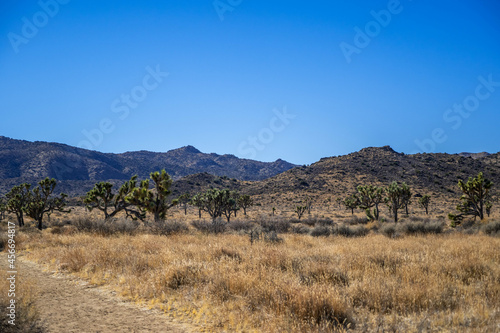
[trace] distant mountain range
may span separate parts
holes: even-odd
[[[82,149],[63,144],[37,141],[33,142],[12,139],[0,136],[0,190],[3,194],[13,184],[24,182],[34,183],[46,177],[56,178],[60,184],[59,188],[74,194],[86,190],[98,181],[109,180],[119,181],[127,180],[134,175],[138,175],[140,179],[148,178],[151,172],[164,169],[176,180],[189,175],[205,172],[217,176],[225,176],[241,180],[249,180],[253,181],[266,179],[295,167],[295,165],[279,159],[274,162],[262,162],[246,159],[241,159],[233,155],[204,154],[194,147],[188,146],[162,153],[144,151],[128,152],[120,154],[104,153]]]
[[[403,181],[408,183],[416,194],[430,194],[444,204],[455,205],[459,196],[457,185],[459,179],[465,180],[481,171],[495,183],[494,195],[500,187],[500,154],[476,153],[447,154],[441,153],[407,155],[395,151],[390,147],[369,147],[347,155],[323,158],[319,161],[308,166],[297,166],[282,160],[268,163],[238,158],[232,155],[204,154],[192,146],[188,146],[163,153],[142,151],[119,154],[109,154],[86,150],[56,143],[22,141],[0,137],[0,193],[4,193],[13,186],[23,182],[35,183],[46,176],[58,179],[58,191],[66,192],[72,196],[83,195],[98,181],[106,180],[119,185],[136,173],[142,179],[148,178],[150,172],[165,168],[175,180],[173,188],[174,196],[187,192],[192,194],[211,187],[235,189],[255,196],[260,203],[267,205],[284,204],[292,207],[309,197],[318,202],[330,202],[354,192],[357,185],[364,184],[386,185],[393,181]]]

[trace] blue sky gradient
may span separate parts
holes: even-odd
[[[0,135],[33,141],[54,141],[106,152],[120,152],[138,150],[165,151],[190,144],[205,152],[228,153],[244,158],[271,161],[281,158],[297,164],[310,164],[323,157],[346,154],[368,146],[390,145],[397,151],[408,153],[425,152],[499,151],[500,74],[500,4],[496,1],[364,1],[268,1],[228,0],[212,1],[103,1],[63,0],[21,1],[7,0],[0,3]],[[357,51],[346,57],[340,45],[348,45]]]

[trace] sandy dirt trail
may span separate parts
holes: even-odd
[[[44,271],[41,266],[18,257],[16,263],[19,277],[37,282],[39,294],[36,304],[41,318],[50,333],[69,332],[88,333],[123,332],[197,332],[194,328],[182,323],[173,322],[170,318],[158,311],[154,311],[142,308],[132,303],[126,302],[109,292],[100,288],[96,288],[70,276]],[[7,256],[1,255],[0,269],[7,270]]]

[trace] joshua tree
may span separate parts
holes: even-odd
[[[112,191],[113,184],[106,182],[100,182],[95,184],[93,189],[88,192],[83,200],[88,210],[91,211],[95,209],[101,210],[104,214],[105,220],[108,220],[120,212],[125,211],[128,217],[143,219],[146,215],[137,209],[131,208],[135,205],[126,201],[126,198],[136,186],[137,180],[136,182],[137,176],[133,176],[130,180],[124,183],[120,188],[118,193],[114,194]]]
[[[102,211],[104,215],[105,220],[107,220],[118,212],[115,208],[110,214],[108,210],[113,204],[115,196],[112,192],[113,183],[105,182],[99,182],[94,185],[93,189],[87,192],[86,196],[83,201],[89,211],[91,211],[95,208]]]
[[[203,209],[203,203],[204,205],[203,198],[203,197],[201,193],[198,193],[193,196],[190,201],[190,204],[198,208],[198,211],[199,217],[201,220],[201,213]]]
[[[295,212],[297,215],[299,220],[300,220],[307,209],[307,206],[297,206],[295,210]]]
[[[18,222],[20,227],[24,226],[24,214],[26,207],[30,201],[31,195],[30,189],[31,185],[27,183],[23,183],[23,184],[15,186],[6,194],[7,203],[6,206],[7,211],[16,215]]]
[[[485,211],[488,217],[490,217],[492,206],[492,202],[488,200],[488,201],[485,202]]]
[[[403,205],[405,209],[406,216],[410,215],[409,214],[408,207],[411,203],[412,193],[409,187],[406,183],[404,183],[401,185],[402,191],[402,197]]]
[[[484,218],[484,212],[489,201],[489,192],[493,185],[492,181],[485,179],[482,171],[474,178],[470,177],[467,182],[459,179],[458,185],[463,194],[460,199],[462,201],[456,208],[461,214],[449,214],[449,218],[453,221],[454,224],[462,219],[466,216],[470,216],[479,217],[482,221]]]
[[[247,215],[246,211],[249,207],[253,206],[253,199],[248,195],[241,195],[238,199],[238,203],[239,207],[243,208],[243,211],[245,216]]]
[[[424,208],[427,215],[429,214],[428,209],[429,209],[429,205],[431,200],[431,197],[428,195],[424,195],[418,199],[418,204],[423,208]]]
[[[42,231],[43,225],[43,219],[44,215],[57,211],[66,212],[70,212],[70,210],[63,210],[66,205],[65,200],[67,195],[63,193],[58,197],[51,197],[52,194],[57,184],[55,179],[49,179],[48,177],[38,183],[38,187],[33,189],[28,203],[25,208],[26,215],[34,219],[37,223],[38,229]]]
[[[343,204],[345,205],[346,209],[350,209],[353,216],[354,212],[354,209],[358,208],[359,204],[359,202],[358,197],[354,194],[349,196],[344,199]]]
[[[142,180],[140,186],[133,189],[129,195],[125,199],[128,203],[133,204],[148,212],[152,213],[154,217],[154,221],[157,222],[166,218],[167,211],[178,203],[177,198],[170,202],[167,200],[171,193],[170,188],[172,184],[172,179],[164,169],[160,172],[153,172],[150,174],[150,178],[153,182],[153,189],[149,189],[150,180]]]
[[[386,193],[386,201],[394,217],[394,221],[398,223],[398,211],[404,207],[405,207],[405,200],[404,202],[406,188],[408,188],[404,182],[401,187],[396,181],[392,183],[385,189]]]
[[[187,214],[187,207],[191,200],[189,193],[184,193],[177,199],[179,204],[183,209],[185,213],[186,216]]]
[[[371,219],[372,216],[375,220],[379,220],[379,205],[384,202],[384,189],[376,186],[370,185],[363,186],[361,185],[357,187],[358,194],[357,195],[358,203],[359,207],[367,211],[367,216]],[[370,210],[370,209],[374,207],[373,217]]]
[[[222,190],[216,189],[210,189],[205,192],[199,194],[194,197],[192,201],[198,208],[208,213],[214,222],[215,222],[218,217],[225,216],[228,222],[229,222],[232,215],[236,213],[239,208],[237,204],[237,200],[238,196],[237,192],[231,191],[227,189]]]
[[[307,198],[306,201],[305,205],[307,209],[308,214],[311,214],[312,204],[312,200],[311,198]]]
[[[239,194],[235,191],[230,191],[226,189],[225,189],[221,191],[220,190],[222,197],[222,213],[226,218],[228,223],[229,221],[230,223],[230,219],[233,214],[236,218],[237,211],[241,208],[239,208],[238,203]]]

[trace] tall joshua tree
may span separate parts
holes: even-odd
[[[253,205],[253,199],[248,195],[241,195],[238,199],[238,203],[239,207],[243,208],[244,213],[245,217],[247,214],[246,210]]]
[[[405,207],[405,200],[404,202],[405,193],[407,186],[404,182],[401,187],[396,181],[392,183],[385,189],[386,193],[386,201],[389,208],[393,215],[395,222],[398,222],[398,211],[404,207]]]
[[[358,197],[354,194],[349,196],[344,199],[343,204],[345,205],[346,209],[350,209],[353,216],[354,212],[354,209],[358,208],[359,204],[359,202]]]
[[[198,208],[198,213],[200,220],[202,216],[201,213],[203,210],[204,202],[202,193],[198,193],[193,196],[190,201],[191,205],[192,205]]]
[[[182,208],[184,211],[185,215],[187,215],[187,207],[191,200],[191,195],[190,197],[189,193],[185,193],[178,197],[178,203]]]
[[[140,186],[132,190],[130,194],[126,197],[126,201],[132,204],[134,204],[140,207],[144,210],[153,214],[155,222],[166,219],[167,211],[178,203],[177,199],[172,200],[172,202],[169,202],[168,197],[170,196],[171,192],[170,188],[172,184],[172,179],[168,173],[164,169],[160,172],[154,172],[149,175],[153,183],[153,188],[149,190],[150,181],[146,180],[142,181]]]
[[[412,194],[411,190],[407,184],[405,183],[404,182],[401,186],[402,190],[402,200],[405,210],[406,215],[408,218],[409,212],[408,208],[411,203]]]
[[[359,206],[361,208],[367,210],[367,215],[375,219],[375,220],[379,220],[380,211],[378,206],[384,202],[384,192],[383,188],[371,185],[367,185],[365,186],[361,185],[357,187],[358,194],[357,195]],[[372,217],[370,210],[373,206],[374,208],[373,216]]]
[[[7,201],[6,206],[7,211],[16,215],[17,220],[20,227],[24,226],[24,215],[26,207],[30,201],[31,193],[30,191],[31,185],[27,183],[24,183],[13,187],[6,195]]]
[[[466,216],[470,216],[479,217],[481,221],[485,218],[484,214],[488,201],[490,189],[491,189],[494,183],[485,178],[483,173],[481,171],[475,178],[470,177],[467,182],[459,179],[458,185],[463,194],[460,199],[461,203],[456,208],[460,213],[455,215],[450,213],[449,217],[453,222],[459,221]]]
[[[67,195],[63,193],[57,197],[51,197],[57,184],[55,179],[49,179],[48,177],[38,183],[38,187],[34,188],[29,201],[25,208],[26,215],[34,219],[37,223],[38,229],[42,231],[43,225],[43,219],[45,215],[50,214],[55,211],[70,212],[70,210],[65,210],[66,203],[65,200]]]
[[[425,209],[426,215],[430,214],[429,213],[429,205],[431,201],[431,197],[428,195],[424,195],[418,199],[418,202],[421,207]]]
[[[126,198],[133,190],[137,185],[137,176],[133,176],[130,180],[124,183],[116,194],[112,191],[113,184],[106,182],[100,182],[94,185],[93,189],[89,191],[84,199],[84,203],[86,204],[86,208],[90,211],[97,209],[103,212],[105,220],[108,220],[116,215],[121,211],[125,211],[126,215],[134,219],[143,219],[145,214],[137,208],[133,207],[135,206],[133,202],[127,202]]]

